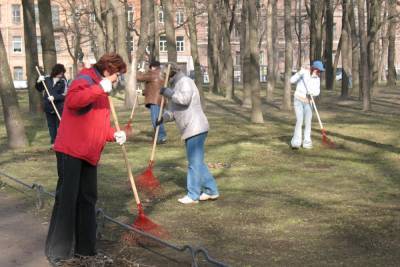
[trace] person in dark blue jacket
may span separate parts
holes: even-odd
[[[61,116],[63,109],[64,101],[67,88],[67,81],[64,75],[66,71],[64,65],[60,64],[56,64],[51,71],[51,75],[46,77],[40,74],[36,84],[36,89],[43,94],[43,104],[49,130],[51,145],[52,149],[57,134],[57,130],[59,126],[59,120],[52,104],[51,105],[51,101],[53,101],[59,114]],[[50,96],[47,95],[43,82],[45,83],[49,92]]]

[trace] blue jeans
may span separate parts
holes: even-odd
[[[160,110],[160,106],[159,105],[151,104],[149,105],[150,111],[152,124],[154,129],[156,129],[156,124]],[[160,124],[159,132],[157,141],[162,141],[160,140],[166,139],[166,133],[163,122],[162,124]]]
[[[294,106],[296,117],[296,124],[293,137],[291,141],[291,147],[300,147],[302,143],[302,130],[303,120],[305,123],[304,136],[303,143],[303,147],[312,147],[311,134],[312,109],[311,104],[303,102],[294,97]]]
[[[207,132],[191,137],[185,140],[186,149],[187,157],[189,165],[188,164],[187,184],[188,196],[193,200],[198,200],[202,192],[211,195],[215,195],[219,194],[216,182],[213,176],[209,171],[207,166],[204,162],[204,144],[207,137]]]

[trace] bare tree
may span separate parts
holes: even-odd
[[[273,93],[275,86],[275,79],[276,81],[274,70],[274,53],[276,53],[279,51],[274,50],[274,43],[276,36],[273,35],[273,8],[274,4],[276,7],[276,0],[269,0],[267,6],[266,28],[267,44],[267,58],[268,62],[267,83],[267,93],[266,97],[267,101],[273,101]]]
[[[57,63],[57,59],[55,45],[54,32],[52,20],[52,16],[50,0],[38,0],[39,16],[39,20],[41,36],[41,40],[43,61],[44,69],[46,73],[50,73],[53,66]]]
[[[310,12],[310,60],[312,61],[316,60],[320,60],[322,56],[322,50],[323,28],[323,18],[325,6],[324,4],[324,0],[310,0],[311,11]]]
[[[352,77],[351,68],[351,59],[352,55],[351,42],[351,32],[348,14],[348,10],[351,8],[349,0],[342,0],[342,30],[340,43],[342,63],[342,80],[341,99],[345,99],[349,97],[349,81]],[[339,48],[336,53],[339,53]]]
[[[115,21],[115,13],[112,6],[111,1],[113,0],[106,0],[105,4],[106,6],[105,24],[106,26],[106,35],[107,51],[110,52],[115,52],[116,50],[115,43],[115,37],[116,33],[115,32],[116,28]]]
[[[284,13],[285,35],[285,65],[284,88],[284,92],[282,106],[282,110],[291,110],[291,87],[290,78],[292,74],[293,56],[292,34],[291,17],[291,0],[284,0]]]
[[[11,149],[22,148],[26,146],[28,142],[26,136],[22,118],[19,107],[17,97],[16,91],[14,87],[11,73],[7,55],[1,31],[0,32],[0,58],[2,58],[2,64],[0,64],[0,95],[3,109],[3,113],[8,140],[8,145]]]
[[[333,12],[334,14],[333,1],[335,0],[325,0],[326,19],[325,28],[325,43],[324,45],[325,49],[324,53],[325,57],[325,62],[326,70],[325,74],[326,84],[326,89],[329,90],[333,90],[334,81],[333,64],[332,60],[333,48]]]
[[[195,82],[198,89],[199,89],[200,95],[202,102],[203,107],[205,106],[204,103],[204,92],[202,88],[202,80],[201,65],[200,65],[198,49],[197,40],[196,18],[195,13],[196,7],[192,0],[185,0],[185,4],[186,12],[188,19],[189,33],[191,50],[191,54],[194,64],[195,78]]]
[[[252,123],[264,123],[263,115],[261,107],[260,91],[259,70],[259,52],[257,30],[257,19],[256,0],[247,0],[249,32],[250,61],[248,66],[246,66],[250,71],[249,79],[251,90],[252,107],[251,118]]]
[[[251,52],[250,45],[248,40],[250,40],[249,9],[248,0],[243,0],[241,16],[241,40],[240,44],[241,56],[241,71],[243,79],[243,91],[242,106],[248,108],[252,106],[252,97],[251,87],[250,83],[251,71],[248,67],[250,64],[250,56]]]
[[[362,94],[363,104],[363,110],[366,111],[371,110],[370,84],[370,71],[368,61],[368,44],[367,29],[365,23],[365,0],[358,0],[358,7],[357,5],[358,11],[359,36],[360,48],[360,62],[361,70],[359,74],[360,86]]]
[[[25,52],[26,58],[26,72],[28,88],[29,100],[29,111],[34,114],[42,114],[41,95],[35,88],[37,74],[35,69],[39,64],[38,59],[38,55],[37,42],[32,40],[37,40],[36,29],[36,22],[34,8],[34,0],[22,0],[23,11],[24,31]]]
[[[137,58],[138,62],[144,61],[143,60],[143,58],[145,54],[145,50],[147,45],[148,45],[149,36],[148,32],[149,20],[149,14],[148,16],[151,1],[145,0],[141,0],[140,25],[140,34],[138,43],[137,54]]]
[[[168,59],[169,62],[177,62],[176,38],[175,36],[174,17],[175,12],[174,12],[172,0],[161,0],[163,8],[164,14],[164,23],[167,43]]]
[[[396,4],[396,0],[388,0],[389,17],[388,42],[388,85],[393,86],[396,84],[396,79],[395,58],[396,53],[395,45],[396,37],[397,15]]]
[[[217,94],[219,90],[218,87],[219,76],[218,57],[218,34],[219,28],[217,23],[217,19],[214,12],[217,8],[217,2],[213,0],[208,0],[207,8],[208,12],[208,74],[209,78],[210,90],[215,94]]]
[[[95,33],[92,37],[96,39],[96,47],[95,51],[96,59],[100,57],[105,53],[106,49],[106,36],[104,21],[103,16],[104,18],[102,3],[102,1],[96,0],[91,0],[92,2],[93,9],[95,16],[95,22],[96,24]]]

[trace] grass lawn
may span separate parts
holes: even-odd
[[[330,137],[337,145],[337,149],[327,149],[321,145],[321,138],[315,115],[312,133],[314,148],[310,150],[290,150],[289,145],[295,121],[293,112],[280,111],[281,88],[276,91],[276,101],[269,103],[263,102],[265,124],[254,125],[249,122],[250,110],[243,108],[237,103],[226,100],[222,97],[207,94],[207,115],[211,126],[206,145],[206,161],[210,163],[227,163],[224,168],[211,169],[217,180],[221,195],[220,200],[189,206],[180,205],[176,200],[185,194],[187,164],[184,147],[174,123],[167,124],[168,143],[158,147],[154,172],[161,182],[164,192],[159,198],[145,203],[145,214],[170,232],[170,242],[180,245],[188,244],[206,247],[214,258],[234,266],[398,266],[400,262],[400,145],[399,137],[400,121],[400,88],[379,87],[375,93],[372,112],[361,112],[361,104],[354,96],[350,100],[338,101],[339,92],[324,92],[319,103],[321,116]],[[27,114],[27,95],[20,94],[30,145],[26,150],[11,151],[6,149],[6,135],[4,125],[0,130],[0,170],[8,174],[41,184],[53,191],[57,180],[55,155],[48,151],[49,139],[45,121]],[[99,187],[99,198],[98,205],[113,217],[128,218],[131,223],[136,216],[136,206],[128,186],[124,164],[120,147],[115,144],[107,144],[98,169]],[[118,243],[118,230],[110,226],[100,245],[118,258],[119,266],[188,266],[188,258],[164,248],[129,248]],[[146,168],[150,154],[152,134],[148,110],[140,105],[133,124],[138,133],[126,145],[134,173],[138,174]],[[115,102],[121,123],[125,123],[130,112],[122,109],[121,96],[116,96]],[[45,213],[49,217],[49,208]]]

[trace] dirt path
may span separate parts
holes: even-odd
[[[0,190],[0,252],[0,266],[5,267],[25,266],[28,267],[47,267],[49,265],[44,255],[44,245],[47,228],[47,224],[43,225],[41,221],[33,215],[22,201]]]

